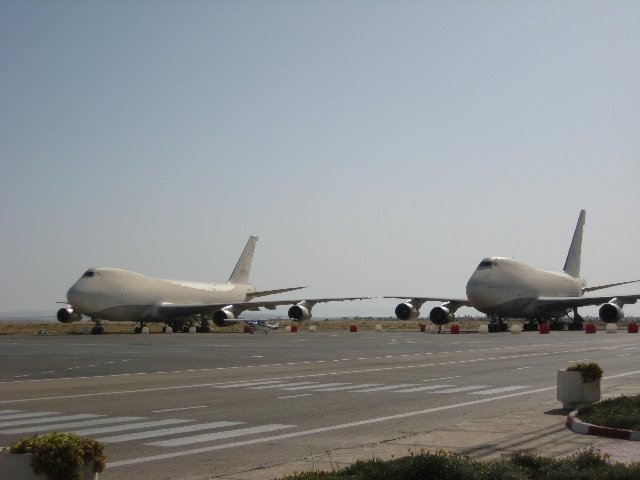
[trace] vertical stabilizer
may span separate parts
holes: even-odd
[[[574,278],[578,278],[580,273],[581,249],[583,230],[585,222],[586,210],[581,210],[571,244],[566,260],[563,271]]]
[[[249,284],[249,275],[256,243],[259,237],[253,234],[249,239],[227,283],[240,284]]]

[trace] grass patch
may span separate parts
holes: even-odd
[[[386,461],[378,459],[360,460],[348,467],[330,472],[314,471],[293,474],[283,477],[289,480],[429,480],[589,480],[607,479],[612,480],[631,480],[640,478],[640,462],[629,466],[610,462],[609,456],[592,449],[583,450],[565,459],[549,458],[530,453],[517,453],[507,459],[491,462],[478,462],[451,452],[438,451],[434,453],[424,452]]]
[[[587,423],[599,426],[606,427],[640,431],[640,395],[634,396],[622,396],[587,405],[581,406],[578,410],[578,418]]]

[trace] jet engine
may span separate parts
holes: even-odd
[[[56,315],[59,322],[64,323],[69,323],[82,320],[82,314],[77,313],[70,307],[66,307],[58,310],[57,315]]]
[[[217,311],[213,314],[213,322],[216,326],[221,327],[232,326],[235,322],[229,322],[226,320],[231,320],[236,318],[233,313],[227,310],[222,309]]]
[[[301,305],[293,305],[288,311],[288,317],[297,322],[308,320],[312,317],[312,315],[308,308]]]
[[[452,321],[454,321],[455,317],[453,313],[451,313],[449,309],[443,306],[439,306],[433,308],[430,312],[429,317],[432,322],[437,325],[444,325]]]
[[[621,308],[617,304],[613,303],[605,303],[600,307],[599,312],[599,316],[602,321],[606,323],[614,323],[624,318],[624,314]]]
[[[415,308],[412,304],[407,302],[408,303],[402,303],[397,306],[395,310],[395,314],[398,319],[403,320],[410,320],[419,317],[419,310]]]

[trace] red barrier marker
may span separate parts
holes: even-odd
[[[351,325],[350,328],[350,332],[357,332],[357,325]]]
[[[592,323],[585,325],[585,333],[590,334],[595,334],[596,332],[596,325]]]
[[[420,330],[421,332],[425,332],[426,328],[426,324],[420,324]]]
[[[298,326],[296,325],[292,325],[291,328],[291,332],[294,333],[298,332]]]
[[[627,327],[628,333],[638,333],[639,331],[639,325],[633,322],[628,324],[628,329]]]
[[[451,328],[451,334],[459,334],[460,332],[460,326],[458,325],[452,325]]]
[[[249,326],[245,325],[244,328],[244,333],[251,333],[251,328]]]
[[[539,327],[539,333],[542,334],[549,334],[550,332],[550,326],[547,324],[540,324]]]

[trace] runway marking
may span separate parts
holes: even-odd
[[[271,424],[267,425],[255,427],[250,427],[234,430],[206,434],[161,441],[149,443],[145,445],[167,447],[172,447],[191,444],[195,443],[199,443],[234,437],[250,435],[291,428],[295,428],[295,425]]]
[[[482,389],[486,388],[490,388],[490,386],[467,386],[465,387],[461,387],[443,390],[440,390],[432,392],[433,393],[441,394],[448,393],[455,393],[464,392],[472,390]]]
[[[307,394],[303,394],[287,396],[277,397],[279,399],[284,399],[301,397],[308,396],[312,396],[315,394],[309,393],[305,393]]]
[[[112,426],[89,429],[75,431],[73,432],[79,435],[89,435],[110,433],[128,430],[133,430],[145,428],[172,425],[191,422],[196,420],[184,419],[165,419],[167,420],[154,421]]]
[[[393,393],[409,393],[423,391],[427,391],[434,390],[442,388],[451,387],[455,385],[431,385],[429,386],[424,386],[406,389],[396,390],[393,391]],[[441,393],[439,392],[433,392],[436,393]]]
[[[314,390],[316,391],[333,392],[338,391],[349,390],[353,390],[357,389],[377,386],[381,386],[383,384],[368,383],[370,384],[351,385],[329,388],[325,388]]]
[[[261,381],[244,381],[226,385],[217,386],[217,388],[231,388],[244,387],[255,386],[265,384],[282,383],[282,380],[263,380]]]
[[[300,386],[288,388],[283,388],[283,390],[291,391],[309,389],[315,389],[319,387],[329,387],[346,385],[348,383],[342,382],[340,383],[333,383],[319,384]]]
[[[8,415],[4,415],[0,416],[0,420],[11,420],[23,418],[29,418],[46,416],[57,415],[61,414],[58,412],[39,412],[37,413],[16,413]]]
[[[504,387],[487,390],[475,392],[471,392],[468,394],[481,395],[487,395],[491,394],[491,395],[505,392],[527,388],[534,388],[531,386],[511,386],[507,387]]]
[[[144,418],[140,417],[116,417],[114,418],[104,418],[102,419],[79,422],[63,423],[59,424],[39,425],[32,426],[0,431],[0,433],[5,434],[25,433],[34,432],[46,432],[55,430],[68,431],[72,430],[78,427],[82,427],[122,422],[141,420]],[[98,415],[90,415],[95,417]]]
[[[413,387],[419,385],[417,384],[398,384],[398,385],[369,388],[362,390],[358,390],[357,393],[366,393],[382,391],[405,387]]]
[[[0,414],[4,414],[17,413],[21,411],[22,410],[0,410]]]
[[[282,383],[270,385],[265,385],[254,387],[248,387],[249,389],[256,390],[273,388],[290,387],[302,385],[317,384],[317,382],[296,382],[294,383]]]
[[[0,427],[7,427],[11,426],[24,425],[44,423],[50,423],[58,421],[62,421],[79,419],[100,417],[105,415],[83,414],[76,415],[71,415],[54,417],[50,417],[37,419],[21,420],[6,422],[0,422]]]
[[[443,380],[447,380],[457,378],[461,378],[460,374],[456,376],[442,377],[434,379],[428,379],[422,380],[423,382],[436,381]]]
[[[107,437],[98,438],[97,440],[101,442],[114,443],[151,438],[198,431],[234,426],[243,424],[245,422],[235,422],[220,421],[208,423],[192,425],[140,432]]]
[[[152,413],[161,413],[174,411],[185,410],[196,409],[205,408],[208,406],[204,405],[206,406],[199,406],[185,407],[169,409],[160,410],[152,411]]]
[[[309,435],[373,424],[378,423],[432,413],[442,411],[450,410],[493,401],[552,390],[557,388],[556,385],[542,388],[493,397],[464,402],[460,403],[382,417],[373,418],[354,422],[289,433],[225,444],[221,444],[207,447],[163,454],[112,462],[107,465],[111,468],[179,457],[237,447],[241,447]]]

